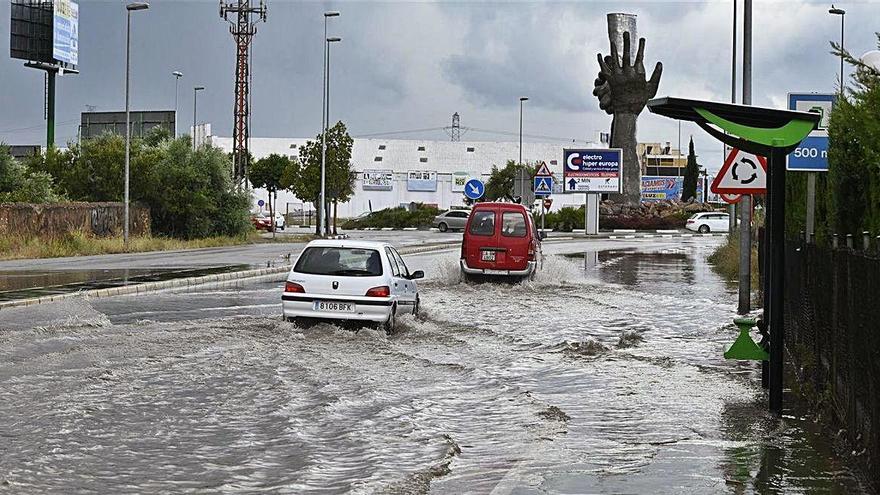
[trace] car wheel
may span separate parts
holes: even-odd
[[[419,314],[420,304],[420,298],[417,296],[413,310],[413,313],[412,313],[415,318],[418,318]]]
[[[446,223],[442,222],[438,225],[439,232],[447,232],[448,230],[448,226]]]
[[[710,230],[709,226],[704,224],[699,227],[698,230],[699,233],[705,234],[710,232]]]
[[[396,328],[396,319],[395,315],[396,311],[396,305],[392,305],[391,312],[389,317],[383,325],[386,335],[394,335]]]

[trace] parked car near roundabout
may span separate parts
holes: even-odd
[[[449,210],[438,215],[434,218],[433,225],[435,227],[442,232],[445,232],[449,230],[464,230],[469,216],[469,210]]]
[[[728,232],[729,228],[729,214],[722,212],[701,212],[695,214],[688,219],[685,225],[686,229],[700,233],[719,232]]]

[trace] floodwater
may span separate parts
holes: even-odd
[[[0,407],[0,489],[14,493],[257,492],[280,493],[519,493],[860,493],[858,481],[832,453],[827,440],[809,420],[791,411],[778,420],[764,412],[766,402],[755,365],[725,361],[720,355],[737,334],[731,323],[735,298],[704,261],[713,246],[701,240],[677,244],[583,253],[571,245],[553,245],[538,280],[519,284],[459,284],[455,254],[406,257],[412,268],[427,270],[430,278],[420,285],[424,317],[402,319],[402,329],[391,337],[370,328],[354,332],[326,324],[303,330],[279,318],[280,282],[216,291],[130,296],[3,310],[0,319]]]

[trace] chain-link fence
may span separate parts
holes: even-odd
[[[790,243],[786,250],[785,310],[786,348],[802,372],[803,385],[820,400],[832,406],[843,425],[850,440],[857,446],[857,454],[862,447],[870,472],[880,479],[880,417],[880,254],[870,250],[857,251],[849,248],[835,250],[808,244]]]

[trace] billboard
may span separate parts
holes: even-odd
[[[30,62],[63,67],[65,71],[75,72],[78,61],[78,4],[70,0],[41,1],[37,0],[12,0],[11,5],[10,42],[10,54],[12,58],[26,60]]]
[[[78,65],[78,4],[70,0],[54,0],[53,11],[53,57],[57,60],[72,65]]]
[[[437,190],[437,175],[436,171],[407,171],[407,191],[434,192]]]
[[[622,149],[563,149],[564,159],[563,176],[564,192],[569,193],[617,193],[621,192],[622,158]]]
[[[650,202],[668,200],[681,200],[683,185],[683,177],[677,176],[643,176],[641,190],[641,202]],[[697,182],[697,187],[696,196],[698,201],[702,202],[703,196],[703,192],[705,180],[700,177]]]
[[[467,172],[454,172],[452,175],[452,179],[451,192],[464,192],[465,189],[465,185],[470,177],[470,174]]]
[[[393,170],[364,170],[362,188],[366,191],[391,191],[393,188]]]

